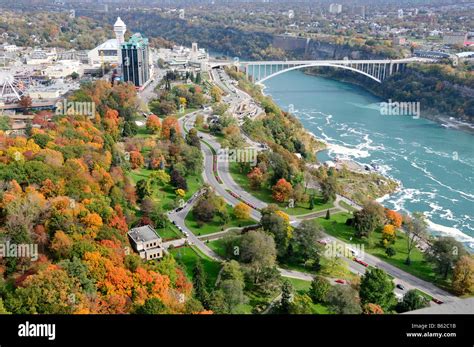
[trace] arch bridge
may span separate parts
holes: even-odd
[[[261,84],[271,78],[289,71],[300,69],[315,67],[330,67],[339,68],[355,72],[363,75],[379,83],[395,73],[405,71],[406,65],[410,63],[422,63],[433,62],[433,59],[421,58],[414,57],[405,59],[391,60],[384,59],[378,60],[308,60],[286,61],[233,61],[235,62],[223,64],[236,66],[245,72],[248,77],[252,76],[254,82]],[[222,64],[217,64],[215,67]]]

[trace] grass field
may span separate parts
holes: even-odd
[[[407,256],[406,243],[407,236],[403,232],[397,231],[397,236],[395,242],[392,246],[396,250],[396,255],[392,257],[388,257],[385,253],[385,248],[380,245],[382,238],[381,232],[376,231],[371,234],[369,239],[357,239],[354,235],[354,228],[350,226],[345,225],[346,219],[352,216],[347,213],[334,214],[329,220],[322,218],[318,218],[316,222],[323,226],[328,233],[348,243],[361,243],[365,246],[365,251],[407,272],[427,281],[432,282],[446,288],[448,284],[437,278],[433,266],[424,260],[423,253],[416,248],[411,251],[411,265],[404,264]]]
[[[206,282],[208,287],[211,291],[215,287],[215,283],[217,279],[219,272],[221,268],[221,264],[211,259],[205,255],[196,248],[192,246],[184,247],[176,248],[169,251],[177,261],[182,264],[186,272],[187,277],[192,281],[193,274],[193,270],[195,267],[198,260],[200,259],[202,263],[206,277],[207,275]]]
[[[207,243],[206,244],[208,247],[212,249],[215,253],[224,258],[225,258],[225,254],[224,245],[222,239],[217,239],[219,240],[214,240]]]
[[[182,233],[176,228],[177,227],[171,224],[170,224],[165,227],[166,228],[160,229],[156,229],[156,231],[163,240],[166,241],[176,239],[183,237]]]
[[[251,220],[237,220],[233,215],[233,208],[228,204],[227,208],[230,215],[231,219],[227,224],[223,224],[217,216],[210,222],[206,223],[200,227],[199,226],[191,210],[186,217],[185,222],[186,226],[196,235],[200,236],[215,233],[224,230],[231,227],[242,227],[250,225],[255,224],[255,221]]]
[[[310,189],[307,190],[309,194],[313,193],[315,196],[314,207],[311,211],[309,208],[310,203],[295,203],[295,208],[288,208],[288,203],[278,203],[273,199],[271,190],[263,187],[258,190],[252,190],[250,183],[245,173],[241,172],[237,163],[231,162],[229,165],[229,170],[232,177],[237,184],[243,189],[262,201],[269,204],[277,204],[281,209],[281,210],[290,215],[302,215],[327,209],[335,206],[331,203],[324,203],[320,193]]]
[[[312,282],[299,279],[285,277],[284,279],[287,279],[293,286],[296,292],[300,294],[306,294],[310,288]],[[329,308],[324,305],[319,303],[312,303],[312,307],[311,307],[313,314],[330,314]]]

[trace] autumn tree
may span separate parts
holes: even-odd
[[[168,116],[163,120],[162,125],[162,137],[165,139],[170,139],[172,134],[179,135],[181,131],[180,132],[180,127],[177,118],[176,118],[172,116]]]
[[[146,128],[154,134],[159,134],[159,133],[161,129],[161,122],[158,116],[157,116],[153,114],[151,115],[149,115],[146,122]]]
[[[262,172],[259,167],[254,167],[250,173],[247,176],[249,180],[251,188],[255,190],[256,190],[260,189],[264,181],[264,176]]]
[[[279,202],[283,202],[288,200],[292,193],[292,185],[283,178],[282,178],[277,181],[277,182],[272,188],[272,196],[275,201]]]
[[[402,224],[403,220],[403,218],[401,214],[395,211],[389,209],[385,209],[385,215],[390,224],[394,226],[396,228],[400,228]]]
[[[250,214],[251,208],[246,204],[242,202],[239,202],[234,208],[233,212],[235,217],[238,219],[242,220],[246,220],[250,218]]]
[[[464,255],[457,261],[453,271],[452,284],[453,290],[460,295],[469,294],[474,293],[474,261],[473,257],[468,255]]]
[[[132,169],[136,169],[141,168],[144,164],[144,159],[141,153],[137,151],[132,151],[128,154],[130,154],[130,165]]]

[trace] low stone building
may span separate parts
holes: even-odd
[[[137,228],[133,228],[127,233],[129,237],[131,244],[135,251],[139,253],[140,257],[147,260],[157,259],[161,259],[163,255],[164,248],[163,247],[162,239],[150,225],[145,225]]]

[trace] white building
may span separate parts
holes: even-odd
[[[155,259],[159,259],[163,257],[163,247],[162,238],[158,236],[154,229],[149,225],[143,226],[131,229],[128,233],[132,246],[136,252],[138,252],[141,258],[148,260]]]
[[[57,60],[57,55],[56,48],[51,49],[53,50],[48,51],[40,49],[35,49],[26,59],[26,64],[29,65],[35,65],[48,64],[53,62]]]
[[[89,64],[94,65],[111,64],[120,65],[121,61],[121,46],[125,41],[126,24],[118,17],[116,22],[114,25],[114,32],[116,37],[114,39],[110,39],[104,42],[98,46],[88,52]]]
[[[329,8],[329,12],[333,14],[337,14],[342,12],[342,5],[340,4],[335,3],[331,3]]]
[[[56,64],[48,66],[41,71],[42,75],[57,79],[60,78],[64,78],[69,76],[74,73],[77,73],[80,77],[83,73],[83,68],[80,62],[76,60],[59,60]]]

